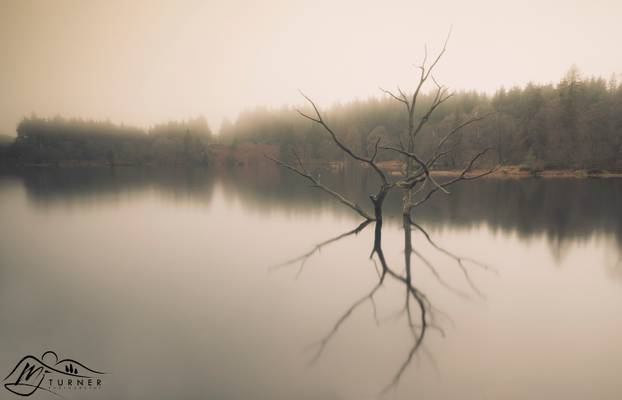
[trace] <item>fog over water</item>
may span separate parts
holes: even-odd
[[[372,399],[510,399],[618,400],[622,389],[622,200],[622,171],[621,1],[606,0],[494,1],[248,0],[0,0],[0,378],[0,399],[34,390],[34,398],[54,397],[50,391],[69,399],[351,400]],[[102,379],[104,385],[77,389],[78,377]]]
[[[0,318],[6,322],[0,332],[0,367],[8,370],[24,355],[52,349],[107,372],[102,390],[88,394],[94,398],[350,399],[373,398],[393,379],[413,343],[403,314],[403,285],[388,280],[375,296],[376,323],[371,302],[356,308],[334,335],[315,364],[307,366],[314,353],[308,346],[324,337],[349,307],[379,281],[369,255],[374,237],[372,226],[329,244],[309,258],[300,272],[300,262],[275,269],[268,268],[313,249],[316,244],[351,230],[361,223],[355,214],[281,170],[236,169],[226,172],[198,169],[99,169],[24,170],[0,175],[0,255]],[[617,399],[622,387],[616,376],[622,365],[622,348],[618,339],[622,328],[622,219],[620,208],[622,181],[614,179],[541,179],[509,180],[487,179],[453,187],[452,196],[440,197],[415,213],[415,219],[442,247],[491,267],[487,270],[466,262],[474,290],[454,261],[432,248],[422,235],[413,231],[413,247],[433,265],[444,285],[418,257],[413,259],[414,282],[435,308],[437,329],[429,327],[421,349],[386,398],[482,399],[499,398]],[[382,245],[389,265],[398,272],[403,269],[404,239],[399,218],[400,198],[389,198]],[[336,173],[322,171],[322,181],[364,203],[365,185],[373,184],[368,170],[347,170]]]

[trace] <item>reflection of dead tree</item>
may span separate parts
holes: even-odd
[[[400,314],[406,314],[409,330],[413,336],[413,344],[404,360],[388,386],[384,389],[383,393],[398,383],[404,372],[411,363],[415,354],[421,347],[428,328],[433,328],[444,334],[441,328],[435,324],[433,314],[435,310],[427,297],[413,284],[410,261],[412,250],[412,244],[410,240],[410,235],[405,232],[406,244],[406,267],[404,275],[399,274],[389,267],[382,248],[382,230],[376,228],[372,256],[376,257],[380,263],[381,268],[378,281],[369,292],[357,300],[341,315],[328,333],[316,343],[312,344],[309,348],[317,348],[309,364],[315,363],[320,357],[331,340],[356,309],[368,301],[371,303],[375,320],[378,324],[374,296],[384,283],[387,276],[406,286],[404,307]],[[418,312],[418,320],[416,324],[417,314],[410,304],[416,304]],[[381,220],[376,222],[376,227],[381,227]]]
[[[376,307],[375,296],[388,279],[403,285],[405,289],[404,305],[398,313],[396,317],[406,317],[407,325],[413,341],[405,357],[391,380],[380,393],[385,393],[398,385],[405,372],[412,363],[417,353],[423,349],[423,343],[428,329],[436,330],[444,337],[445,333],[436,320],[436,316],[441,316],[451,321],[449,317],[434,307],[427,297],[413,282],[412,257],[414,255],[433,271],[434,275],[442,285],[461,297],[468,297],[465,293],[446,284],[441,278],[430,261],[419,252],[412,247],[412,228],[419,230],[430,244],[437,250],[453,259],[461,266],[469,283],[475,292],[479,293],[473,284],[464,265],[466,261],[487,270],[491,268],[472,259],[455,255],[447,250],[437,245],[423,228],[406,216],[403,220],[404,238],[404,273],[399,273],[389,266],[382,247],[382,217],[375,222],[375,227],[373,249],[370,257],[377,268],[378,280],[371,289],[349,306],[339,317],[327,334],[306,349],[314,351],[309,362],[310,365],[318,361],[331,341],[357,309],[369,302],[372,308],[373,317],[376,324],[380,324]],[[327,245],[338,241],[349,236],[358,234],[368,226],[370,221],[366,220],[354,229],[320,243],[315,246],[309,251],[284,263],[276,265],[270,268],[277,268],[300,263],[300,272],[306,261]]]
[[[476,294],[481,298],[485,298],[484,294],[480,291],[472,280],[469,272],[465,264],[466,262],[479,267],[487,271],[491,270],[497,273],[495,269],[474,259],[457,255],[440,246],[434,241],[431,238],[429,234],[426,230],[416,223],[408,216],[407,224],[411,225],[418,229],[423,235],[426,238],[427,242],[444,255],[454,260],[462,272],[469,285]],[[428,261],[422,259],[427,265]]]
[[[459,289],[454,287],[450,284],[446,282],[438,272],[433,264],[424,256],[419,252],[413,249],[412,248],[412,253],[427,267],[439,283],[439,284],[458,296],[464,299],[468,299],[469,295]]]
[[[317,347],[317,350],[309,363],[312,364],[316,362],[322,354],[329,342],[337,332],[342,325],[352,314],[357,308],[368,300],[371,302],[374,310],[374,316],[377,322],[375,303],[374,302],[374,296],[377,291],[383,284],[385,275],[383,273],[378,282],[369,293],[356,301],[347,309],[337,321],[331,330],[327,335],[317,342],[312,344],[309,348]]]
[[[412,271],[411,256],[413,252],[412,239],[410,224],[404,223],[404,252],[405,272],[404,276],[399,275],[394,272],[385,264],[383,266],[388,273],[406,286],[406,298],[403,312],[407,315],[408,326],[413,338],[413,344],[405,359],[389,384],[383,389],[381,393],[385,393],[390,389],[398,384],[404,372],[411,363],[415,354],[423,342],[428,325],[436,326],[433,322],[432,306],[427,297],[414,286],[412,282]],[[412,297],[419,309],[420,319],[420,325],[418,326],[414,323],[410,305]],[[442,329],[438,328],[441,332],[444,336]]]
[[[352,235],[356,235],[360,232],[367,227],[371,220],[365,220],[358,226],[354,229],[322,242],[313,247],[310,251],[302,255],[282,263],[270,267],[270,270],[276,269],[294,264],[300,262],[299,270],[296,276],[297,278],[302,271],[308,259],[312,257],[316,253],[320,251],[325,246],[338,241],[344,238]]]

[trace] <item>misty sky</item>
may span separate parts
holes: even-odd
[[[438,50],[450,26],[454,27],[447,54],[438,69],[437,78],[454,89],[472,89],[492,91],[501,86],[556,81],[575,63],[584,75],[600,75],[607,78],[622,71],[621,37],[622,2],[618,0],[500,1],[370,1],[360,0],[164,1],[130,1],[0,0],[0,133],[13,134],[20,117],[31,114],[106,119],[145,127],[161,121],[205,115],[213,127],[218,127],[223,117],[234,119],[240,111],[262,105],[301,104],[298,88],[303,90],[322,105],[379,95],[378,86],[411,88],[416,81],[414,67],[422,59],[424,42],[431,52]]]

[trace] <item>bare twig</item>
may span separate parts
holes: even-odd
[[[444,189],[460,181],[467,180],[471,180],[478,179],[482,177],[486,176],[494,172],[498,169],[498,166],[476,175],[468,175],[472,170],[474,163],[491,149],[488,148],[476,154],[458,176],[438,185]],[[430,199],[432,195],[438,191],[439,187],[438,186],[433,188],[428,192],[424,198],[412,204],[412,208],[416,208]]]
[[[340,194],[321,183],[304,168],[300,159],[296,156],[301,167],[296,167],[280,160],[267,155],[263,155],[267,158],[279,165],[305,178],[311,182],[313,187],[319,188],[333,197],[343,204],[350,208],[367,220],[374,220],[374,217],[370,216],[366,211],[357,204],[349,200]]]
[[[330,135],[333,141],[336,145],[353,159],[367,164],[371,166],[381,179],[384,185],[388,185],[388,180],[385,174],[377,165],[374,161],[374,158],[368,158],[358,155],[342,142],[332,128],[329,127],[323,118],[316,104],[307,96],[301,92],[301,94],[311,105],[315,113],[315,118],[298,110],[297,111],[301,116],[321,125]]]

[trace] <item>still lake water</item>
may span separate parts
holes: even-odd
[[[393,381],[414,343],[403,309],[404,286],[387,280],[371,301],[363,302],[343,321],[316,362],[308,366],[318,347],[308,347],[329,334],[341,316],[379,281],[369,256],[374,236],[372,224],[356,234],[328,244],[302,263],[269,268],[312,250],[316,244],[353,229],[361,222],[357,215],[295,177],[276,169],[239,169],[232,171],[133,169],[63,169],[0,174],[0,369],[3,379],[23,356],[51,350],[106,372],[102,389],[59,393],[68,398],[175,399],[372,399]],[[494,268],[487,270],[466,262],[473,287],[454,260],[431,246],[421,234],[413,232],[413,248],[434,267],[441,281],[421,259],[413,256],[413,281],[434,307],[438,329],[428,329],[422,345],[396,384],[382,396],[391,399],[620,399],[622,394],[622,180],[510,180],[488,179],[460,185],[416,212],[415,219],[441,247]],[[387,199],[388,214],[383,229],[383,248],[388,263],[399,273],[404,269],[404,234],[401,223],[399,195]],[[366,171],[355,170],[336,173],[322,172],[321,180],[367,206],[365,185],[373,185]],[[0,399],[17,398],[0,386]],[[33,398],[55,398],[50,393],[38,391]]]

